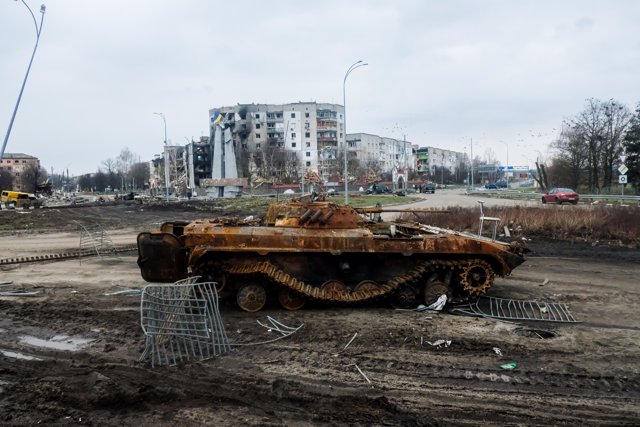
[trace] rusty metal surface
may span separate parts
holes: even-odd
[[[189,269],[212,280],[226,283],[230,292],[235,292],[238,305],[246,311],[260,310],[267,298],[262,293],[278,292],[278,299],[283,307],[292,310],[302,307],[306,299],[338,303],[360,302],[384,296],[401,305],[428,298],[427,284],[437,281],[455,297],[485,294],[491,287],[496,275],[505,276],[524,261],[523,254],[527,249],[517,244],[510,244],[468,234],[417,223],[368,220],[367,216],[379,208],[359,209],[327,202],[291,202],[271,205],[261,224],[257,220],[215,219],[186,223],[176,222],[163,225],[163,233],[141,233],[139,240],[140,265],[145,280],[170,281],[186,276]]]

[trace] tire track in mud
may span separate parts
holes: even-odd
[[[569,393],[578,396],[599,393],[605,394],[621,392],[631,393],[636,398],[640,398],[640,377],[619,377],[608,375],[593,375],[555,372],[521,371],[514,371],[444,367],[424,361],[410,361],[377,357],[361,353],[353,356],[341,355],[334,357],[337,352],[309,351],[301,348],[287,347],[286,352],[276,349],[260,352],[259,357],[268,360],[281,360],[284,354],[287,354],[286,360],[282,360],[282,364],[296,363],[310,368],[334,370],[336,366],[352,366],[356,364],[362,369],[384,375],[388,373],[400,377],[425,378],[430,380],[459,381],[478,381],[484,384],[486,388],[503,390],[514,384],[536,388],[542,387],[555,388],[558,392]],[[252,354],[246,354],[248,360],[252,359]]]
[[[244,353],[235,357],[242,357],[243,361],[258,365],[272,376],[284,378],[293,383],[315,384],[319,382],[329,383],[338,391],[354,387],[360,390],[380,390],[389,400],[410,413],[438,418],[449,418],[453,412],[458,415],[448,421],[458,423],[466,419],[473,425],[483,413],[497,426],[500,420],[507,422],[531,422],[556,425],[560,422],[579,425],[584,419],[604,423],[625,424],[638,415],[637,410],[640,399],[640,380],[636,377],[623,377],[524,370],[515,371],[498,371],[494,369],[460,368],[435,364],[428,361],[405,360],[404,356],[417,356],[404,354],[395,360],[362,353],[350,354],[317,349],[309,350],[292,346],[264,349],[255,355]],[[369,385],[356,369],[356,364],[373,383]],[[425,399],[432,405],[425,407]]]

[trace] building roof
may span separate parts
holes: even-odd
[[[2,157],[2,159],[37,159],[37,157],[36,157],[22,153],[4,153]]]

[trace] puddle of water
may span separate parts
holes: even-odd
[[[2,350],[0,350],[0,354],[1,354],[6,357],[24,360],[28,360],[41,361],[42,359],[32,356],[27,355],[17,352]],[[1,387],[2,383],[0,383]]]
[[[18,337],[21,342],[28,345],[58,350],[71,351],[77,351],[81,349],[94,340],[92,339],[80,338],[63,335],[57,335],[48,340],[38,338],[31,336],[22,336]]]

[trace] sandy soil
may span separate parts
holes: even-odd
[[[38,297],[0,297],[0,423],[4,425],[215,425],[220,426],[351,425],[637,425],[640,418],[640,324],[638,320],[640,256],[637,250],[533,242],[529,259],[509,277],[497,279],[489,295],[566,303],[580,324],[531,323],[519,324],[447,314],[427,314],[378,306],[347,308],[310,307],[291,313],[273,305],[255,314],[241,312],[226,300],[221,313],[232,345],[266,341],[275,335],[255,323],[269,315],[290,326],[305,325],[291,337],[270,344],[238,346],[217,359],[171,367],[151,368],[147,362],[137,362],[145,343],[139,322],[139,297],[107,295],[118,290],[144,287],[132,253],[113,258],[91,258],[1,266],[0,282],[12,281],[13,288],[42,292]],[[135,242],[135,232],[167,219],[202,217],[202,212],[141,210],[134,205],[30,213],[0,212],[4,224],[18,216],[32,215],[38,224],[21,233],[5,232],[0,235],[0,259],[78,248],[78,236],[74,219],[101,221],[120,244]],[[69,348],[87,338],[91,341],[79,349],[54,349],[33,345],[35,340],[62,336]],[[523,325],[554,333],[550,339],[517,335],[516,330]],[[426,343],[451,339],[451,345],[438,347]],[[504,362],[517,362],[513,371],[499,368]],[[357,337],[345,348],[357,331]]]

